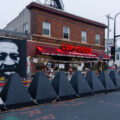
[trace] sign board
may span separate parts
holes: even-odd
[[[112,39],[106,39],[105,41],[105,45],[106,47],[110,47],[114,45],[114,40]]]
[[[87,47],[81,46],[76,46],[72,45],[62,44],[61,47],[62,50],[71,51],[73,51],[83,53],[92,53],[92,49]]]

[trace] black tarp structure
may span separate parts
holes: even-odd
[[[118,88],[120,88],[120,76],[118,72],[116,71],[111,71],[109,74],[109,75],[111,78],[113,82],[116,86]]]
[[[86,95],[92,93],[92,90],[87,81],[83,76],[81,73],[82,72],[76,71],[78,72],[75,72],[70,81],[70,82],[78,95]]]
[[[25,86],[24,86],[20,77],[19,74],[15,73],[16,74],[12,74],[10,77],[10,79],[8,79],[4,87],[1,92],[0,96],[4,102],[5,103],[5,107],[8,109],[21,107],[26,106],[33,105],[33,102],[31,97]]]
[[[57,97],[57,95],[51,84],[46,75],[45,72],[37,72],[34,77],[32,81],[28,90],[32,97],[34,99],[38,102],[37,103],[41,104],[43,103],[47,103],[52,101],[56,99]]]
[[[71,84],[68,80],[64,72],[57,72],[55,77],[53,81],[52,80],[52,84],[57,94],[60,98],[62,100],[71,99],[76,97],[76,93]]]
[[[109,73],[107,73],[104,71],[100,72],[100,75],[98,77],[98,78],[102,83],[104,86],[107,92],[108,91],[115,90],[117,88],[108,74]]]
[[[105,89],[101,82],[97,77],[95,72],[91,70],[89,71],[88,72],[86,76],[86,79],[88,82],[90,86],[94,93],[101,92],[105,90]]]

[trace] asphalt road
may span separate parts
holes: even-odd
[[[79,98],[72,100],[50,104],[42,105],[26,108],[25,108],[14,110],[9,111],[5,113],[0,113],[0,120],[120,120],[120,92],[112,92],[114,93],[102,94],[81,98]]]

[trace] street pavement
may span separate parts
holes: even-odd
[[[31,107],[24,108],[20,109],[12,110],[5,112],[0,113],[0,120],[120,120],[120,92],[113,92],[111,93],[103,94],[99,94],[94,96],[90,96],[81,98],[77,98],[72,100],[62,102],[58,102],[50,104],[38,105]]]

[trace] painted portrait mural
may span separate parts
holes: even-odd
[[[26,40],[20,40],[12,39],[8,39],[0,38],[0,77],[4,77],[7,78],[13,73],[19,73],[21,77],[26,77],[26,55],[27,57],[26,48],[27,44]]]

